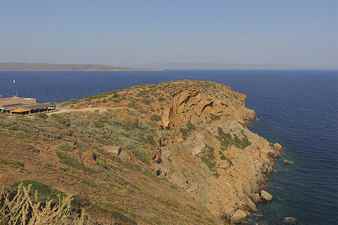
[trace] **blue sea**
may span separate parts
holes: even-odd
[[[279,224],[282,219],[287,216],[296,217],[301,225],[338,225],[338,71],[327,71],[249,70],[203,71],[186,71],[98,72],[0,72],[0,95],[5,96],[18,95],[28,97],[33,97],[43,102],[56,102],[79,98],[103,92],[124,88],[138,84],[158,83],[164,81],[182,79],[212,80],[230,85],[236,90],[246,93],[248,97],[247,102],[248,106],[256,111],[258,116],[257,121],[251,124],[249,128],[273,141],[277,141],[285,145],[285,152],[278,164],[268,183],[268,188],[274,197],[272,203],[259,206],[259,213],[264,215],[251,218],[254,223],[272,225]],[[295,164],[288,166],[283,165],[282,159],[292,160]]]

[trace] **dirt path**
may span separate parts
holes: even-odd
[[[76,112],[96,112],[96,111],[100,113],[104,112],[108,110],[115,110],[122,109],[135,110],[135,109],[124,106],[118,106],[116,107],[89,107],[77,109],[69,108],[59,108],[55,111],[48,113],[48,115],[57,114],[67,113]]]
[[[98,111],[100,113],[108,110],[108,108],[98,107],[91,107],[87,108],[74,109],[70,108],[61,108],[56,111],[48,113],[49,115],[56,114],[66,113],[75,112],[93,112]]]

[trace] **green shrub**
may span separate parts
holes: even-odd
[[[129,108],[133,108],[136,109],[137,107],[136,108],[136,103],[133,99],[129,101],[128,106]]]
[[[122,100],[122,96],[120,96],[117,92],[113,92],[111,95],[110,100],[116,102],[118,102]]]
[[[251,143],[247,137],[248,136],[244,135],[244,132],[243,135],[244,136],[241,140],[237,135],[234,135],[234,139],[233,141],[235,146],[239,148],[243,149],[250,145],[251,145]]]
[[[73,145],[67,142],[65,143],[63,143],[57,146],[57,148],[58,150],[68,152],[66,151],[71,151],[74,147]]]
[[[191,134],[192,132],[195,128],[195,127],[191,122],[190,120],[185,126],[180,129],[181,132],[184,140],[188,138]]]
[[[242,130],[242,134],[243,138],[241,140],[235,133],[233,137],[230,133],[224,133],[223,129],[219,127],[218,128],[218,134],[217,139],[220,141],[222,150],[226,150],[227,149],[232,145],[233,145],[241,149],[243,149],[250,145],[252,144]]]
[[[64,193],[53,188],[52,187],[34,180],[26,180],[15,183],[12,187],[12,189],[16,189],[21,185],[24,187],[28,187],[30,186],[32,191],[40,193],[39,194],[39,201],[41,201],[53,199],[57,199],[61,197],[64,197],[65,195]]]
[[[110,93],[106,93],[108,92],[104,93],[101,93],[94,96],[90,96],[85,99],[89,100],[94,100],[107,97],[112,94]]]
[[[210,146],[206,145],[203,149],[200,154],[200,157],[203,163],[208,167],[210,171],[215,172],[216,172],[216,163],[217,165],[214,154],[215,150]]]
[[[145,105],[149,105],[153,102],[151,98],[147,97],[149,98],[143,98],[142,101]]]
[[[99,120],[100,121],[95,121],[94,124],[95,127],[98,128],[103,128],[105,125],[105,123]]]
[[[161,121],[161,116],[160,116],[156,114],[152,115],[150,119],[151,119],[151,120],[156,122]]]
[[[161,98],[160,96],[158,100],[161,102],[165,101],[166,99],[166,98],[161,96]]]
[[[133,152],[136,158],[141,161],[145,163],[145,164],[149,164],[151,162],[151,158],[150,153],[149,153],[144,149],[137,149],[139,150],[134,150]]]
[[[217,129],[218,134],[217,138],[220,142],[221,144],[221,148],[224,150],[229,149],[227,148],[231,145],[232,141],[232,138],[230,134],[228,133],[224,133],[223,129],[219,127],[218,126],[218,131]]]
[[[0,165],[4,165],[14,168],[19,169],[23,169],[24,167],[24,163],[20,161],[14,160],[9,160],[11,159],[6,160],[4,159],[0,159]]]
[[[210,114],[210,119],[213,121],[218,120],[222,117],[221,116],[213,114]]]
[[[47,119],[48,117],[49,116],[45,113],[37,113],[36,116],[41,119]]]
[[[74,168],[82,170],[86,169],[86,167],[78,160],[74,158],[66,153],[61,151],[57,151],[57,155],[61,163]]]
[[[224,154],[224,152],[220,151],[219,150],[220,159],[222,160],[226,160],[227,159]]]
[[[53,119],[64,126],[69,127],[71,126],[71,119],[65,114],[53,114],[52,117]]]

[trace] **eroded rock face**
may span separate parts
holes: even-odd
[[[170,152],[170,159],[164,155],[161,159],[164,163],[169,181],[185,190],[209,209],[211,213],[218,217],[225,214],[233,220],[238,221],[247,216],[247,211],[237,209],[246,209],[252,212],[257,211],[255,203],[260,202],[262,198],[269,202],[273,197],[263,193],[264,197],[257,194],[260,190],[260,185],[266,180],[266,175],[272,172],[274,162],[282,152],[282,147],[279,143],[271,144],[265,139],[251,132],[246,126],[247,122],[255,118],[255,112],[245,107],[245,95],[238,93],[223,85],[212,83],[207,85],[198,81],[178,81],[166,106],[161,110],[161,126],[171,134],[169,144],[164,152]],[[179,134],[184,133],[183,138]]]
[[[183,90],[177,90],[172,99],[168,107],[162,111],[162,125],[164,128],[177,127],[181,126],[190,121],[193,123],[203,122],[220,119],[221,117],[238,119],[241,122],[247,121],[255,118],[255,113],[244,106],[245,95],[232,91],[224,86],[222,86],[222,92],[218,93],[218,96],[212,95],[215,93],[207,93],[202,89],[195,87]],[[229,92],[236,98],[236,102],[232,101],[228,96]]]
[[[146,110],[154,112],[161,117],[157,123],[161,139],[167,140],[158,144],[162,153],[160,155],[158,147],[153,149],[152,158],[152,164],[153,172],[157,175],[165,178],[171,183],[179,188],[206,207],[217,219],[225,215],[232,220],[241,220],[238,218],[245,218],[247,213],[256,211],[256,203],[263,201],[260,195],[261,184],[265,182],[267,175],[272,172],[275,161],[282,152],[282,146],[277,143],[273,144],[249,130],[246,125],[250,121],[256,118],[255,112],[245,106],[246,95],[235,91],[225,85],[203,81],[176,81],[159,85],[157,93],[151,93],[154,97]]]

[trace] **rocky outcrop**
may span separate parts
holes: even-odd
[[[248,213],[240,209],[236,211],[231,217],[231,223],[232,223],[236,224],[242,222],[248,215]]]
[[[88,151],[84,151],[81,156],[83,164],[89,167],[97,165],[96,164],[97,157],[96,153],[90,150],[86,150]]]
[[[218,217],[222,214],[227,214],[232,222],[238,222],[247,216],[247,211],[253,212],[257,210],[255,202],[266,201],[271,201],[272,196],[264,191],[260,192],[260,186],[266,180],[266,176],[271,173],[275,161],[281,153],[283,148],[279,143],[271,144],[265,139],[251,132],[246,126],[249,121],[255,118],[255,112],[245,107],[246,96],[232,90],[228,87],[221,84],[185,81],[185,85],[181,89],[179,81],[169,101],[161,112],[161,126],[172,134],[170,144],[166,146],[167,157],[162,157],[169,181],[185,190],[209,209],[211,213]],[[183,139],[179,134],[183,132]]]
[[[269,192],[262,190],[260,193],[261,198],[265,201],[271,201],[273,197],[272,196]]]
[[[219,96],[212,95],[216,93],[208,93],[201,89],[193,87],[191,89],[179,90],[175,93],[168,107],[165,108],[162,112],[162,127],[167,128],[179,127],[190,121],[193,123],[204,122],[220,119],[221,116],[229,119],[232,118],[241,122],[248,121],[256,117],[254,111],[247,109],[244,105],[245,95],[233,91],[225,86],[220,86],[221,90],[220,90]],[[227,97],[227,96],[231,91],[234,96],[236,101]]]
[[[159,136],[153,137],[157,146],[152,146],[149,158],[152,174],[165,179],[170,183],[197,201],[204,207],[216,218],[226,217],[234,223],[243,220],[249,213],[257,210],[256,203],[264,201],[271,201],[272,197],[269,193],[260,190],[268,175],[272,172],[275,161],[282,152],[283,148],[279,143],[273,144],[249,130],[247,126],[248,122],[256,118],[255,112],[245,106],[246,95],[235,91],[226,85],[204,81],[188,81],[184,80],[161,84],[157,86],[135,88],[117,93],[118,96],[127,96],[135,102],[148,102],[137,106],[142,113],[130,113],[132,108],[115,110],[117,116],[130,124],[138,124],[143,121],[151,121],[153,128]],[[115,149],[110,151],[121,158],[119,151]],[[139,96],[146,96],[143,100],[135,98]],[[129,107],[130,103],[118,103]]]
[[[283,148],[281,144],[277,143],[274,143],[273,146],[275,150],[280,152],[280,150],[281,152]]]
[[[288,160],[284,159],[286,160],[283,160],[284,165],[292,165],[295,163],[292,161]]]
[[[250,212],[251,211],[252,212],[256,212],[257,210],[256,204],[249,198],[248,197],[247,206]]]
[[[288,225],[296,225],[298,222],[296,218],[292,217],[285,217],[283,220],[283,224]]]

